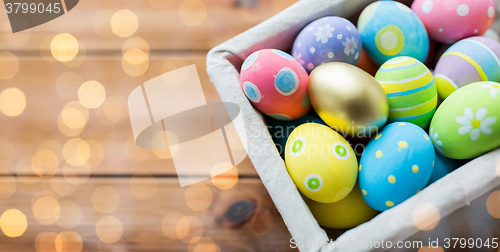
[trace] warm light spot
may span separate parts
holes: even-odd
[[[440,220],[440,212],[438,208],[432,204],[430,203],[424,203],[416,206],[412,213],[412,217],[414,225],[419,229],[425,231],[431,230],[435,228],[436,227]]]
[[[15,159],[16,157],[16,149],[14,145],[9,141],[5,139],[0,138],[0,168],[7,167],[11,165]]]
[[[12,209],[5,211],[0,217],[0,227],[3,233],[8,237],[18,237],[20,236],[26,231],[27,227],[27,220],[25,215],[20,211],[16,209]]]
[[[78,41],[75,37],[68,33],[63,33],[55,36],[52,40],[50,44],[50,49],[53,57],[59,61],[63,62],[67,62],[73,60],[78,53],[79,47]]]
[[[189,65],[187,62],[180,58],[173,57],[168,60],[164,61],[160,69],[161,74],[171,72],[167,75],[162,75],[164,82],[170,85],[178,85],[185,82],[189,76],[184,72],[182,71],[172,71]]]
[[[413,165],[412,168],[413,173],[418,173],[419,169],[418,165]]]
[[[121,61],[122,67],[125,73],[129,75],[129,76],[136,77],[141,76],[148,70],[149,66],[149,60],[145,60],[142,64],[135,65],[130,63],[126,61],[125,57],[123,57]],[[140,59],[141,58],[136,58],[132,61],[136,63],[141,61],[145,59],[144,58]]]
[[[211,172],[211,179],[213,184],[220,189],[229,189],[233,187],[238,181],[238,172],[237,168],[230,163],[224,162],[220,163],[219,163],[214,166]],[[227,169],[230,168],[229,170]]]
[[[154,8],[169,8],[173,7],[176,1],[177,0],[149,0],[150,5]]]
[[[58,177],[52,177],[50,180],[51,187],[54,192],[61,196],[66,196],[70,195],[77,189],[77,185],[73,184],[69,182],[65,179],[62,179]]]
[[[130,179],[129,183],[129,187],[131,194],[135,197],[139,199],[147,199],[153,197],[157,190],[157,184],[156,180],[151,174],[147,173],[137,173]]]
[[[493,191],[488,197],[486,203],[486,207],[488,212],[491,216],[495,218],[500,219],[500,191]]]
[[[264,208],[260,207],[256,207],[251,214],[251,218],[246,222],[246,226],[249,231],[255,235],[261,236],[266,234],[272,229],[273,225],[273,217],[272,213],[268,210]]]
[[[95,210],[101,213],[110,213],[114,211],[117,207],[119,204],[119,195],[118,193],[115,189],[110,186],[101,186],[97,188],[96,188],[92,194],[92,204]]]
[[[108,9],[101,9],[93,16],[92,23],[94,31],[99,35],[103,37],[108,37],[113,36],[113,32],[111,28],[111,20],[113,16],[116,13],[112,10]]]
[[[77,227],[80,222],[82,218],[82,213],[80,207],[75,203],[71,201],[65,201],[60,203],[60,209],[61,213],[60,217],[57,221],[57,224],[61,227],[65,229],[71,229]]]
[[[87,140],[87,144],[89,145],[90,151],[90,156],[87,162],[88,163],[90,168],[92,168],[96,167],[101,163],[104,158],[104,151],[102,145],[98,142],[94,140],[90,139],[92,140]]]
[[[123,9],[114,13],[112,17],[110,22],[112,31],[118,36],[121,37],[129,37],[131,36],[137,31],[138,27],[138,20],[137,15],[133,12],[127,9]]]
[[[50,225],[55,223],[58,219],[60,217],[61,211],[59,203],[56,198],[48,196],[44,196],[37,199],[34,203],[32,207],[34,216],[41,224],[46,225]]]
[[[81,252],[83,248],[83,242],[81,237],[78,233],[74,232],[61,232],[55,239],[54,244],[55,242],[55,247],[57,252]]]
[[[80,185],[86,182],[90,176],[91,172],[90,166],[86,163],[83,165],[77,166],[73,166],[65,163],[63,166],[62,171],[65,180],[69,183],[73,185]]]
[[[128,102],[126,98],[120,95],[116,95],[106,98],[103,104],[100,108],[96,110],[96,117],[102,124],[109,125],[124,121],[128,118],[127,107]]]
[[[35,247],[37,252],[61,252],[56,250],[56,241],[58,234],[53,232],[41,232],[43,233],[39,233],[35,240]]]
[[[179,239],[186,243],[195,242],[199,240],[203,235],[204,231],[203,223],[197,218],[193,216],[186,216],[188,217],[184,217],[176,224],[176,229]]]
[[[59,159],[58,155],[51,150],[47,149],[39,149],[36,153],[36,157],[38,161],[43,167],[44,168],[40,171],[42,172],[37,172],[37,175],[41,177],[48,176],[52,176],[58,170],[59,166],[61,160]]]
[[[85,45],[80,41],[78,41],[78,45],[79,49],[77,54],[73,59],[73,60],[65,62],[61,62],[65,65],[69,67],[76,67],[80,66],[85,62],[87,55],[87,53]]]
[[[80,87],[78,91],[78,98],[81,104],[85,107],[90,109],[97,108],[103,103],[106,97],[106,92],[104,86],[100,83],[94,80],[84,82]]]
[[[124,146],[125,156],[131,161],[135,163],[142,163],[146,161],[150,156],[151,154],[151,150],[142,148],[136,145],[135,141],[134,141],[133,137],[129,137],[126,142]]]
[[[433,247],[426,246],[422,246],[422,247],[418,249],[418,252],[444,252],[444,251],[443,247],[439,246],[435,248]]]
[[[4,52],[0,52],[0,78],[1,80],[5,80],[12,79],[18,73],[19,69],[19,60],[17,56],[10,52],[6,51]]]
[[[172,240],[176,240],[180,239],[177,232],[177,228],[176,228],[179,221],[185,217],[182,213],[177,212],[173,212],[168,214],[163,218],[161,225],[162,225],[162,230],[165,236]],[[185,236],[187,232],[186,232],[184,233],[183,233],[181,239]]]
[[[209,237],[202,237],[196,241],[191,241],[188,246],[188,251],[191,252],[219,252],[221,251],[219,246],[215,243],[213,239]]]
[[[17,179],[21,181],[25,184],[32,185],[37,183],[40,179],[40,177],[36,176],[21,176],[24,175],[31,175],[35,172],[32,166],[34,157],[24,157],[20,159],[16,165],[16,172],[18,176]]]
[[[68,140],[65,144],[63,148],[63,156],[66,162],[71,165],[74,166],[79,166],[83,165],[89,160],[90,156],[90,148],[87,142],[79,138],[74,138],[69,140]]]
[[[8,198],[12,196],[16,190],[16,181],[14,176],[8,172],[6,171],[0,171],[0,199],[4,199]]]
[[[17,88],[9,88],[2,91],[0,95],[0,111],[9,117],[19,116],[26,108],[26,96],[22,91]]]
[[[144,38],[138,37],[134,37],[126,40],[122,46],[122,54],[124,54],[128,51],[134,49],[139,50],[147,54],[148,56],[150,50],[148,42],[143,39]]]
[[[59,115],[57,119],[57,122],[58,128],[62,134],[69,137],[73,137],[78,135],[83,131],[84,127],[77,129],[72,129],[67,126],[62,120],[61,115]]]
[[[378,158],[382,157],[383,154],[381,150],[377,150],[379,151],[376,151],[376,157]]]
[[[132,65],[139,65],[144,64],[147,60],[148,62],[148,54],[142,50],[140,49],[133,49],[126,51],[123,55],[123,59],[128,63]]]
[[[203,23],[204,20],[206,19],[207,15],[206,5],[200,0],[183,0],[178,9],[179,17],[184,24],[188,26],[197,26]]]
[[[207,209],[211,204],[213,199],[212,190],[206,184],[202,183],[198,183],[191,185],[186,189],[185,194],[185,200],[188,207],[195,211],[202,211]]]
[[[100,240],[105,243],[114,243],[116,242],[122,237],[123,233],[123,228],[122,224],[120,220],[113,216],[105,216],[98,221],[96,225],[96,233],[99,239]]]

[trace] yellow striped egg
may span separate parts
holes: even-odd
[[[383,64],[378,71],[375,78],[380,83],[387,95],[390,109],[388,122],[401,121],[413,123],[423,128],[428,127],[436,108],[437,102],[437,90],[432,73],[429,70],[423,63],[414,58],[408,57],[396,57]]]

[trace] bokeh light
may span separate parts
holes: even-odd
[[[79,43],[77,39],[72,35],[68,33],[63,33],[55,36],[52,40],[50,44],[50,50],[53,57],[57,60],[61,62],[67,62],[73,60],[78,53],[79,49]]]
[[[208,237],[202,237],[195,242],[194,241],[189,243],[188,247],[188,251],[191,252],[219,252],[221,251],[220,247],[216,244],[212,238]]]
[[[78,98],[81,104],[87,108],[91,109],[96,108],[98,108],[104,101],[106,97],[106,93],[105,89],[103,85],[97,81],[93,80],[91,80],[83,83],[78,90]]]
[[[35,196],[36,199],[32,206],[33,214],[37,221],[44,225],[50,225],[55,223],[59,219],[61,212],[60,206],[58,201],[55,197],[47,196],[40,197],[38,198]]]
[[[101,163],[104,158],[104,151],[102,146],[99,142],[92,139],[86,141],[89,146],[90,150],[90,156],[87,162],[91,169],[92,168],[96,167]]]
[[[79,111],[78,109],[73,108],[69,108],[63,110],[60,115],[61,115],[62,122],[71,129],[79,129],[84,127],[86,123],[86,120],[84,114]]]
[[[134,77],[142,76],[148,70],[149,66],[149,61],[148,59],[143,57],[144,55],[148,56],[143,51],[141,54],[142,56],[135,57],[126,55],[125,54],[121,61],[122,67],[122,68],[127,75]],[[140,63],[138,62],[143,62],[140,64],[131,64],[134,63]],[[140,51],[142,50],[134,49],[133,50],[137,50]],[[130,53],[130,55],[134,54],[136,53]],[[132,50],[127,51],[129,52],[132,51]],[[132,63],[128,62],[131,61]],[[128,58],[125,57],[127,56]]]
[[[5,199],[10,197],[15,193],[16,189],[16,181],[14,176],[8,172],[6,171],[0,171],[0,199]]]
[[[177,223],[176,227],[176,231],[179,238],[181,240],[186,243],[196,242],[202,237],[204,233],[204,229],[203,224],[199,219],[194,216],[185,216]]]
[[[57,121],[59,129],[63,134],[70,137],[79,135],[84,128],[89,119],[89,112],[87,108],[82,105],[79,101],[71,101],[66,103],[61,112],[59,116]]]
[[[109,37],[114,35],[113,31],[111,28],[111,19],[115,13],[113,10],[107,9],[101,9],[95,14],[94,15],[92,21],[93,28],[95,32],[99,35],[103,37]]]
[[[13,117],[18,116],[25,110],[26,106],[26,96],[22,91],[17,88],[9,88],[2,91],[0,95],[0,111],[4,114],[9,117]],[[1,70],[1,65],[0,68]]]
[[[116,95],[107,97],[102,106],[98,108],[95,112],[96,112],[96,116],[100,123],[106,125],[110,125],[121,122],[125,121],[128,117],[127,108],[127,104],[128,102],[126,98],[120,95]]]
[[[150,51],[149,43],[142,38],[140,37],[133,37],[128,39],[127,39],[122,46],[122,54],[124,54],[128,51],[133,49],[137,49],[141,51],[142,51],[148,55],[149,55]]]
[[[430,203],[424,203],[417,205],[414,209],[412,213],[412,219],[415,226],[419,229],[425,231],[431,230],[435,228],[440,221],[440,212],[438,208],[434,205]]]
[[[264,208],[260,207],[255,208],[251,211],[253,212],[251,218],[246,224],[247,229],[253,234],[259,236],[267,234],[272,228],[273,226],[273,217],[272,213],[268,210]]]
[[[197,26],[203,23],[207,16],[207,12],[206,5],[200,0],[183,0],[179,7],[178,11],[179,17],[184,24],[188,26]]]
[[[60,177],[51,177],[50,179],[50,183],[52,191],[61,196],[68,196],[75,192],[78,186],[69,182],[65,179],[61,179]]]
[[[16,157],[16,149],[14,145],[9,141],[5,139],[0,138],[0,168],[8,167],[12,164]]]
[[[18,237],[22,235],[26,231],[27,227],[27,219],[25,215],[20,211],[17,209],[10,209],[6,211],[0,216],[0,228],[4,234],[8,237]]]
[[[236,167],[230,163],[224,162],[216,164],[212,169],[211,174],[211,180],[214,185],[220,189],[224,190],[232,188],[238,181],[238,171]],[[228,170],[227,169],[229,165],[229,167],[232,167]],[[227,170],[227,171],[221,172],[225,170]]]
[[[181,213],[177,212],[173,212],[168,214],[162,219],[162,223],[161,223],[163,234],[167,237],[172,240],[177,240],[184,237],[185,236],[187,232],[181,231],[183,232],[182,237],[179,237],[178,233],[177,232],[177,225],[182,218],[183,221],[187,221],[183,218],[186,217]]]
[[[500,219],[500,191],[493,191],[488,197],[486,203],[486,207],[488,212],[491,216],[495,218]]]
[[[198,183],[191,185],[186,189],[185,194],[185,200],[188,207],[195,211],[202,211],[207,209],[211,204],[213,199],[212,190],[206,184],[202,183]]]
[[[82,214],[81,209],[77,204],[71,201],[64,201],[59,204],[60,206],[60,211],[61,213],[59,219],[57,220],[57,224],[61,227],[65,229],[70,229],[74,228],[79,225],[80,222],[82,218]]]
[[[130,49],[123,54],[123,60],[128,63],[132,65],[139,65],[144,64],[147,60],[148,62],[148,54],[142,50],[140,49]]]
[[[83,165],[89,160],[90,156],[90,147],[87,142],[79,138],[74,138],[69,140],[65,143],[65,144],[63,148],[63,156],[66,162],[71,165],[74,166],[79,166]]]
[[[81,237],[78,233],[74,232],[62,232],[57,235],[57,236],[54,241],[56,250],[58,252],[81,252],[83,248],[83,242]]]
[[[104,216],[106,217],[103,217],[97,222],[96,227],[96,233],[99,239],[100,240],[105,243],[114,243],[116,242],[122,237],[123,233],[123,226],[120,220],[113,216]]]
[[[151,150],[142,148],[136,145],[135,141],[133,137],[129,137],[125,143],[124,148],[125,156],[131,161],[135,163],[142,163],[146,161],[150,156],[151,154]]]
[[[136,14],[130,10],[126,9],[118,11],[114,13],[111,19],[111,28],[114,34],[115,34],[120,37],[129,37],[131,36],[137,31],[138,27],[138,19]]]
[[[157,190],[157,185],[156,178],[150,174],[148,173],[138,173],[133,176],[132,177],[129,182],[129,188],[131,193],[135,198],[143,200],[146,199],[153,197]]]
[[[41,232],[43,233],[39,233],[35,240],[35,247],[37,252],[60,252],[56,250],[56,245],[55,241],[58,235],[57,233],[51,232]]]
[[[78,47],[79,49],[77,54],[73,59],[69,61],[63,62],[63,64],[69,67],[77,67],[81,65],[85,62],[87,55],[87,53],[85,45],[80,41],[78,41]]]
[[[0,52],[0,79],[2,80],[6,80],[11,79],[16,76],[19,70],[19,65],[20,65],[18,57],[14,54],[8,51],[4,51],[6,52]]]
[[[95,210],[101,213],[110,213],[114,211],[117,207],[119,204],[119,195],[117,191],[112,187],[110,186],[101,186],[97,188],[96,188],[92,194],[92,204]]]
[[[37,161],[42,165],[41,169],[39,169],[35,170],[35,172],[38,176],[42,177],[53,176],[57,171],[59,167],[60,161],[61,161],[56,153],[55,154],[52,150],[43,148],[44,149],[41,149],[37,150],[36,155]]]
[[[33,177],[27,176],[21,176],[24,175],[30,175],[34,173],[35,171],[33,168],[33,163],[37,163],[32,160],[36,158],[30,157],[24,157],[20,159],[16,165],[16,171],[18,180],[26,184],[35,184],[40,180],[40,176],[31,176]]]

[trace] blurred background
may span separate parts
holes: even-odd
[[[225,173],[203,183],[181,188],[177,179],[170,152],[138,148],[134,141],[128,115],[127,97],[134,88],[163,73],[195,63],[208,101],[220,101],[219,97],[207,75],[205,61],[208,50],[268,18],[292,4],[296,0],[180,0],[108,1],[84,0],[65,15],[40,26],[13,34],[5,11],[0,11],[0,226],[0,251],[78,252],[87,251],[288,251],[290,235],[249,160]]]

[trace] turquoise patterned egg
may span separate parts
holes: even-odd
[[[383,211],[401,203],[417,193],[426,186],[432,173],[435,154],[431,140],[425,131],[415,124],[404,122],[396,122],[387,126],[376,136],[369,142],[360,160],[359,173],[359,184],[363,197],[369,206],[377,210]]]

